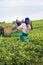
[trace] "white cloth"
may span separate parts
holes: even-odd
[[[28,33],[29,31],[30,29],[31,31],[31,27],[28,23],[28,29],[27,31],[26,25],[27,24],[23,23],[16,29],[21,29],[23,33]]]

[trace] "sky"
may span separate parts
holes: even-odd
[[[0,0],[0,22],[5,20],[6,21],[12,21],[18,19],[20,20],[26,18],[24,17],[29,17],[31,19],[41,19],[42,18],[43,20],[43,0]]]

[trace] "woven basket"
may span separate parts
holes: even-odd
[[[4,29],[4,36],[10,37],[12,33],[12,28],[8,27],[7,27],[5,28]]]

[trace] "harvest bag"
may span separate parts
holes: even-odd
[[[12,32],[12,36],[11,34],[12,37],[17,37],[22,35],[22,32]]]
[[[21,37],[20,38],[21,41],[28,41],[28,34],[26,33],[22,33]]]

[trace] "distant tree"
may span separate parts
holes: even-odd
[[[13,25],[15,22],[16,21],[12,21]]]
[[[2,23],[1,21],[0,24]]]
[[[6,22],[4,21],[3,21],[2,24]]]

